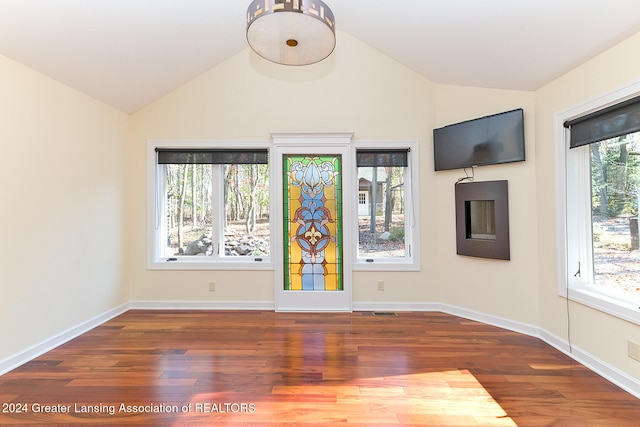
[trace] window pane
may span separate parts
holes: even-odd
[[[368,258],[406,257],[405,235],[405,190],[404,185],[406,168],[394,166],[386,167],[358,167],[358,211],[359,233],[358,257]]]
[[[224,165],[224,207],[225,211],[224,244],[224,256],[268,256],[270,252],[269,205],[269,172],[268,165],[260,164],[235,164],[233,165]]]
[[[640,183],[640,132],[591,144],[591,187],[594,279],[596,285],[609,288],[640,293],[640,254],[638,246],[638,207]]]
[[[168,164],[166,168],[166,190],[165,199],[167,203],[166,213],[167,241],[164,255],[168,257],[176,255],[193,256],[204,256],[212,254],[212,225],[213,217],[211,203],[212,166],[200,164]]]

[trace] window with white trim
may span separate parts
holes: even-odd
[[[566,238],[566,291],[571,298],[635,322],[640,322],[640,251],[638,247],[638,206],[640,198],[640,96],[622,100],[564,121],[564,146],[566,186],[564,202]]]
[[[357,259],[356,268],[387,269],[419,269],[419,231],[416,219],[418,206],[417,187],[416,145],[395,146],[387,143],[372,144],[358,143],[356,150],[356,158],[358,197],[357,221],[358,225],[357,246]]]
[[[227,269],[274,269],[271,247],[271,221],[282,221],[278,214],[280,207],[271,205],[275,198],[275,188],[270,188],[270,172],[268,162],[269,142],[160,141],[149,141],[147,153],[148,181],[148,247],[147,264],[150,269],[184,270]],[[353,218],[347,220],[357,229],[362,228],[356,247],[344,249],[357,254],[354,270],[416,271],[420,269],[420,240],[418,190],[418,144],[414,141],[404,142],[353,142],[354,158],[361,157],[354,167],[358,170],[356,182],[344,183],[359,187],[358,197],[353,202]],[[372,217],[375,228],[371,229]]]
[[[226,263],[242,263],[261,266],[270,262],[270,201],[268,149],[260,147],[224,147],[217,144],[198,144],[184,148],[178,144],[157,143],[150,149],[149,160],[155,191],[150,202],[152,213],[150,236],[150,268],[217,268]]]

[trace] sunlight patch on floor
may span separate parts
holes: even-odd
[[[358,423],[371,425],[380,424],[463,425],[502,426],[518,426],[475,377],[467,371],[457,370],[423,373],[418,373],[385,377],[356,379],[343,382],[323,382],[273,386],[269,395],[252,396],[239,393],[210,393],[193,396],[191,403],[204,402],[217,403],[230,402],[234,403],[249,402],[255,404],[255,411],[239,413],[216,411],[205,413],[195,411],[184,415],[184,419],[197,422],[238,422],[265,423],[269,422],[290,423]],[[389,386],[378,386],[381,382]]]

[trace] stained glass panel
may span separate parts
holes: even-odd
[[[342,204],[341,155],[284,155],[283,160],[284,177],[283,181],[284,243],[285,290],[312,290],[330,291],[343,290],[342,247]]]

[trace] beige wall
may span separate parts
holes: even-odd
[[[524,108],[526,161],[508,164],[475,168],[475,181],[508,180],[509,189],[510,251],[510,261],[484,259],[456,255],[455,218],[455,199],[454,186],[457,180],[466,175],[460,170],[436,172],[435,183],[437,191],[436,217],[439,233],[434,243],[438,246],[438,270],[437,282],[440,288],[441,302],[495,316],[535,325],[539,323],[537,257],[536,208],[535,150],[536,144],[534,123],[536,118],[534,94],[529,92],[438,85],[436,93],[436,127],[519,108]],[[428,170],[433,170],[431,157]]]
[[[134,226],[131,230],[133,248],[128,276],[132,282],[132,300],[199,300],[274,301],[273,271],[257,272],[236,271],[184,272],[146,271],[146,245],[145,208],[146,186],[145,161],[147,139],[201,139],[268,140],[271,132],[351,131],[355,133],[354,139],[365,140],[404,139],[421,141],[420,159],[423,169],[427,168],[430,147],[427,141],[433,127],[434,85],[419,75],[344,33],[338,33],[338,47],[328,60],[308,67],[282,67],[257,58],[247,49],[135,115],[131,155],[138,167],[133,170],[129,212],[134,212]],[[435,197],[432,174],[424,173],[421,192],[424,256],[422,273],[355,273],[354,278],[354,300],[359,301],[433,301],[437,299],[437,285],[433,276],[424,272],[435,272],[435,246],[429,243],[437,228],[433,225],[434,211],[431,202]],[[213,294],[208,292],[208,281],[216,280],[217,291]],[[385,292],[377,292],[376,280],[385,280]]]
[[[565,299],[557,296],[556,263],[554,145],[554,115],[560,112],[634,82],[640,82],[640,33],[570,72],[536,92],[537,119],[536,124],[536,163],[538,230],[539,259],[538,270],[540,274],[539,287],[541,311],[541,327],[563,338],[567,339],[567,309]],[[581,305],[571,303],[570,308],[572,343],[596,357],[640,380],[640,363],[627,357],[627,339],[640,340],[640,327]]]
[[[532,92],[504,91],[436,85],[346,34],[340,32],[338,47],[328,61],[306,68],[286,68],[260,60],[246,50],[136,114],[134,118],[133,144],[135,164],[144,164],[146,141],[150,139],[268,139],[271,131],[354,131],[356,140],[411,139],[420,141],[420,180],[422,272],[354,272],[353,303],[423,303],[442,302],[537,325],[538,308],[536,230],[531,225],[536,223],[534,162],[534,96]],[[437,126],[521,107],[526,111],[529,162],[505,166],[480,168],[477,172],[481,179],[509,179],[512,210],[512,262],[500,262],[456,256],[455,252],[454,183],[460,172],[433,172],[432,129]],[[145,227],[137,226],[132,229],[134,253],[128,276],[132,279],[132,300],[173,300],[274,301],[273,272],[171,272],[147,271],[145,267]],[[131,212],[136,212],[136,225],[145,224],[145,170],[138,168],[132,180]],[[208,282],[216,280],[216,294],[208,293]],[[377,280],[385,280],[385,292],[377,291]]]
[[[127,301],[122,275],[124,211],[123,202],[125,168],[122,161],[129,130],[127,116],[15,62],[0,55],[0,144],[2,148],[0,174],[3,189],[1,198],[0,223],[3,227],[0,248],[1,269],[0,326],[0,360],[37,344]]]

